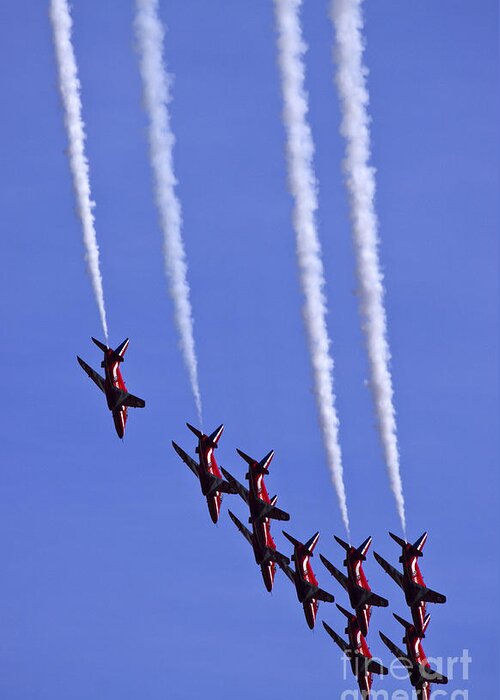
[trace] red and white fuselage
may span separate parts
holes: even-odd
[[[104,358],[101,364],[105,371],[105,379],[104,388],[108,407],[112,414],[116,431],[119,437],[123,439],[128,415],[127,406],[123,405],[117,406],[117,389],[124,392],[128,392],[120,370],[120,362],[115,351],[108,347],[104,354]],[[129,340],[127,338],[120,352],[120,357],[123,357],[129,344]]]
[[[425,587],[424,579],[419,566],[418,559],[420,556],[428,536],[425,532],[415,546],[410,543],[406,543],[402,548],[402,553],[399,560],[403,567],[403,589],[407,603],[410,608],[413,621],[416,629],[422,632],[427,611],[425,600],[415,600],[415,588],[414,583],[421,587]]]
[[[403,640],[406,646],[408,657],[414,667],[409,672],[411,683],[416,689],[419,700],[430,700],[431,694],[431,680],[435,674],[429,663],[422,645],[422,638],[415,626],[405,622],[403,619],[395,615],[399,622],[405,626],[406,630]],[[430,615],[427,615],[423,622],[422,631],[424,635],[430,620]],[[447,678],[443,680],[447,683]]]
[[[314,534],[305,544],[297,540],[283,530],[283,534],[294,546],[294,552],[292,556],[295,566],[295,572],[290,570],[288,574],[295,585],[298,600],[302,604],[306,621],[310,629],[314,628],[319,603],[319,599],[332,603],[335,597],[319,588],[318,583],[310,562],[311,557],[319,539],[319,533]]]
[[[366,640],[362,633],[356,615],[349,615],[348,622],[345,631],[349,638],[350,653],[349,654],[352,672],[356,678],[363,698],[368,698],[373,682],[372,674],[368,669],[364,659],[371,659],[372,656]]]
[[[196,449],[199,459],[199,477],[201,489],[203,494],[206,498],[209,511],[212,521],[216,523],[219,517],[222,499],[221,492],[214,487],[214,481],[213,477],[222,481],[222,475],[214,454],[214,450],[222,433],[223,427],[221,427],[220,432],[215,439],[203,433],[199,437],[198,445]]]
[[[267,590],[272,591],[276,570],[276,562],[269,557],[268,550],[276,551],[276,545],[271,534],[271,521],[269,517],[262,517],[261,503],[272,504],[264,480],[264,473],[257,461],[250,465],[247,476],[249,481],[249,499],[250,519],[253,535],[253,546],[256,563],[260,566],[263,579]]]

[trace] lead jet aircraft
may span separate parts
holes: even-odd
[[[245,477],[249,482],[250,490],[244,486],[227,471],[222,468],[222,473],[228,482],[247,504],[250,510],[249,522],[252,526],[252,533],[229,511],[230,516],[237,527],[253,548],[256,561],[260,567],[265,585],[268,591],[272,591],[276,568],[276,563],[280,557],[285,566],[289,564],[289,559],[277,551],[270,529],[270,519],[288,521],[290,517],[288,513],[276,507],[277,495],[270,499],[264,480],[264,475],[269,474],[269,465],[273,458],[275,451],[270,451],[260,462],[250,457],[240,450],[236,451],[248,463],[249,469]]]
[[[332,574],[348,593],[351,605],[355,610],[358,623],[361,634],[366,638],[371,614],[371,606],[388,607],[388,600],[372,592],[362,566],[362,562],[366,560],[366,554],[372,541],[371,537],[367,538],[358,548],[353,547],[338,537],[334,536],[336,541],[341,545],[346,552],[346,557],[343,563],[347,568],[347,577],[322,555],[320,553],[320,559],[328,570]]]
[[[188,423],[185,424],[193,432],[198,439],[198,445],[195,450],[198,455],[199,463],[192,459],[185,451],[172,441],[174,449],[199,480],[202,492],[206,499],[211,518],[214,523],[218,521],[222,499],[222,493],[235,493],[235,489],[223,479],[214,454],[224,428],[222,424],[208,436]]]
[[[295,586],[298,600],[302,604],[306,620],[310,629],[314,628],[319,603],[317,601],[334,602],[334,596],[320,588],[310,563],[310,559],[313,555],[313,551],[319,539],[319,532],[312,536],[305,544],[300,542],[283,530],[284,536],[294,545],[294,552],[292,556],[295,566],[295,570],[292,570],[288,565],[284,566],[279,560],[278,563],[284,572]]]
[[[423,629],[426,612],[426,602],[443,604],[447,601],[445,596],[426,587],[423,577],[418,564],[418,558],[423,556],[422,551],[428,536],[426,532],[413,544],[409,543],[392,533],[388,534],[402,547],[402,553],[398,561],[403,564],[403,573],[399,572],[378,554],[374,553],[376,560],[383,568],[404,591],[406,602],[410,608],[415,628],[419,634],[423,636]]]
[[[81,367],[100,389],[105,393],[108,407],[112,414],[116,431],[119,437],[123,439],[127,418],[127,407],[141,408],[145,406],[145,401],[129,393],[126,388],[120,369],[120,363],[124,361],[124,356],[129,344],[129,338],[125,340],[114,350],[92,337],[92,341],[104,352],[104,358],[100,365],[105,371],[104,378],[94,370],[79,357],[77,359]]]
[[[406,654],[400,649],[387,637],[381,632],[379,633],[382,640],[392,653],[400,662],[408,672],[411,684],[415,688],[416,694],[418,700],[430,700],[431,694],[431,684],[447,684],[448,680],[445,676],[432,669],[428,661],[422,646],[421,639],[425,634],[430,619],[430,615],[426,615],[422,628],[423,635],[419,633],[415,626],[393,613],[394,617],[404,626],[406,631],[403,640],[407,648]]]
[[[324,628],[350,661],[353,674],[357,680],[363,700],[368,700],[370,694],[373,681],[372,674],[387,675],[389,670],[373,658],[365,638],[361,631],[357,616],[346,610],[337,604],[337,608],[344,614],[348,621],[344,632],[348,635],[349,642],[348,643],[335,632],[327,623],[323,621]]]

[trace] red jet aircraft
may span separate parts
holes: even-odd
[[[318,607],[318,601],[330,602],[334,602],[334,596],[318,587],[318,583],[311,566],[309,557],[313,556],[313,551],[319,539],[319,533],[314,534],[305,544],[300,542],[284,531],[283,532],[284,536],[294,545],[294,553],[292,556],[295,566],[295,571],[291,569],[288,565],[284,566],[278,560],[278,563],[282,569],[295,586],[298,600],[302,605],[307,623],[310,629],[314,628]]]
[[[343,563],[347,568],[348,577],[342,573],[321,554],[320,559],[328,570],[338,581],[348,593],[351,605],[355,609],[358,623],[361,634],[365,637],[368,632],[368,628],[371,615],[371,606],[388,607],[388,600],[372,592],[369,585],[363,569],[362,562],[366,560],[366,554],[372,541],[371,537],[367,538],[358,548],[351,546],[338,537],[334,536],[336,541],[346,550],[346,557]]]
[[[212,433],[208,436],[186,422],[187,427],[198,437],[198,445],[195,451],[200,459],[198,464],[172,440],[172,445],[180,457],[199,479],[202,493],[206,498],[210,515],[213,522],[217,523],[219,516],[222,499],[222,493],[235,493],[233,487],[223,480],[213,450],[218,447],[218,443],[224,428],[222,424]]]
[[[348,621],[345,631],[349,639],[349,643],[345,642],[327,623],[323,621],[323,626],[327,632],[344,653],[350,661],[353,674],[357,680],[363,700],[368,700],[370,694],[373,681],[372,674],[388,675],[388,669],[377,661],[373,659],[369,648],[364,636],[361,632],[357,616],[349,612],[337,604],[337,608],[345,615]]]
[[[79,364],[96,385],[105,393],[108,407],[112,414],[116,431],[119,437],[123,439],[127,418],[127,407],[141,408],[145,406],[145,401],[127,392],[120,370],[119,364],[124,361],[124,356],[129,344],[129,338],[125,340],[114,350],[92,337],[92,341],[104,352],[104,358],[100,365],[105,371],[104,378],[77,356]]]
[[[405,668],[408,672],[411,683],[416,691],[417,700],[430,700],[431,694],[431,683],[440,684],[447,684],[448,680],[445,676],[432,669],[428,661],[422,646],[421,639],[425,634],[430,619],[430,615],[426,616],[422,627],[423,634],[419,633],[414,625],[394,614],[394,617],[404,626],[406,631],[403,640],[407,648],[407,655],[400,649],[388,638],[381,632],[379,633],[382,640],[389,649]]]
[[[270,529],[270,519],[288,521],[290,517],[288,513],[276,507],[277,495],[270,500],[264,480],[264,475],[269,474],[269,465],[273,458],[274,451],[270,452],[259,462],[250,457],[240,450],[236,451],[248,463],[249,469],[245,477],[249,482],[250,489],[248,489],[239,482],[228,472],[222,468],[222,473],[232,487],[248,505],[250,510],[249,522],[252,526],[252,533],[229,511],[229,515],[242,534],[253,547],[256,563],[260,566],[264,582],[267,590],[272,590],[276,569],[276,563],[281,557],[281,561],[284,566],[289,565],[289,559],[277,551]]]
[[[428,535],[424,533],[414,544],[408,543],[392,533],[388,534],[402,547],[402,554],[398,560],[403,566],[403,575],[379,555],[374,553],[376,560],[393,579],[404,591],[407,604],[410,608],[416,631],[422,636],[427,602],[443,604],[447,601],[445,596],[426,587],[418,563],[418,558],[423,556],[422,551]]]

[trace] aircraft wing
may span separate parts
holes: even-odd
[[[79,357],[77,355],[77,360],[81,367],[100,389],[104,392],[104,378],[100,375]]]
[[[372,673],[375,673],[381,675],[388,675],[388,669],[380,663],[372,658],[372,659],[367,660],[366,666],[366,670]]]
[[[408,671],[413,668],[413,663],[405,653],[398,647],[385,635],[381,632],[379,632],[380,637],[384,643],[396,658],[401,662],[404,667]]]
[[[228,510],[229,515],[231,519],[238,529],[243,535],[252,547],[253,545],[252,535],[250,532],[232,512]]]
[[[323,621],[322,623],[325,629],[329,635],[341,649],[345,654],[349,650],[349,646],[344,639],[341,638],[327,623]]]
[[[181,448],[174,442],[172,440],[172,445],[177,453],[185,463],[193,472],[199,479],[199,467],[197,463]]]
[[[420,672],[421,678],[435,684],[448,684],[448,678],[436,671],[427,667],[420,665]]]
[[[295,586],[295,573],[285,561],[284,562],[285,556],[282,561],[279,557],[276,560],[281,569],[292,582]]]
[[[116,409],[122,406],[137,408],[141,408],[145,407],[145,401],[125,391],[115,388],[115,392],[117,395]]]
[[[314,594],[315,597],[319,600],[325,602],[334,602],[335,599],[333,595],[327,592],[320,588],[317,588]]]
[[[375,559],[382,567],[401,588],[403,588],[403,575],[388,563],[388,562],[375,552],[374,553]]]
[[[234,485],[216,477],[214,478],[217,478],[217,490],[222,493],[230,494],[234,494],[236,493],[236,489]]]
[[[144,400],[129,393],[128,392],[127,396],[124,401],[123,405],[130,407],[137,408],[141,408],[145,407],[145,402]]]
[[[228,483],[232,486],[234,490],[230,493],[238,493],[244,501],[248,504],[249,502],[249,491],[226,470],[221,466],[221,470]]]
[[[324,556],[320,554],[320,558],[322,562],[327,569],[336,579],[342,586],[343,588],[347,590],[348,584],[348,578],[341,572],[328,560]]]
[[[273,505],[273,508],[267,512],[267,517],[277,520],[284,521],[289,521],[290,515],[286,512],[280,509]]]
[[[288,566],[290,562],[289,558],[284,555],[280,552],[276,550],[271,550],[270,548],[270,555],[273,560],[278,563],[281,568]]]
[[[370,591],[365,602],[371,605],[378,607],[388,607],[388,600]]]
[[[426,588],[425,593],[423,599],[426,602],[441,604],[444,604],[446,601],[446,596],[439,593],[430,589]]]

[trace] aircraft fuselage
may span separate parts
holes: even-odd
[[[104,359],[101,364],[105,371],[104,390],[109,410],[112,412],[115,428],[119,437],[123,439],[127,418],[127,407],[123,405],[119,405],[120,391],[127,391],[119,366],[120,363],[112,356],[116,355],[112,349],[109,349],[105,352]]]
[[[295,583],[298,601],[302,604],[307,623],[310,629],[314,629],[318,607],[318,600],[314,597],[312,591],[319,585],[311,566],[309,554],[300,553],[295,547]]]
[[[218,520],[222,500],[221,493],[214,487],[215,481],[210,477],[215,477],[222,480],[222,476],[214,454],[214,446],[208,436],[203,435],[199,440],[197,450],[199,457],[199,477],[202,493],[206,498],[209,511],[211,518],[215,524]]]

